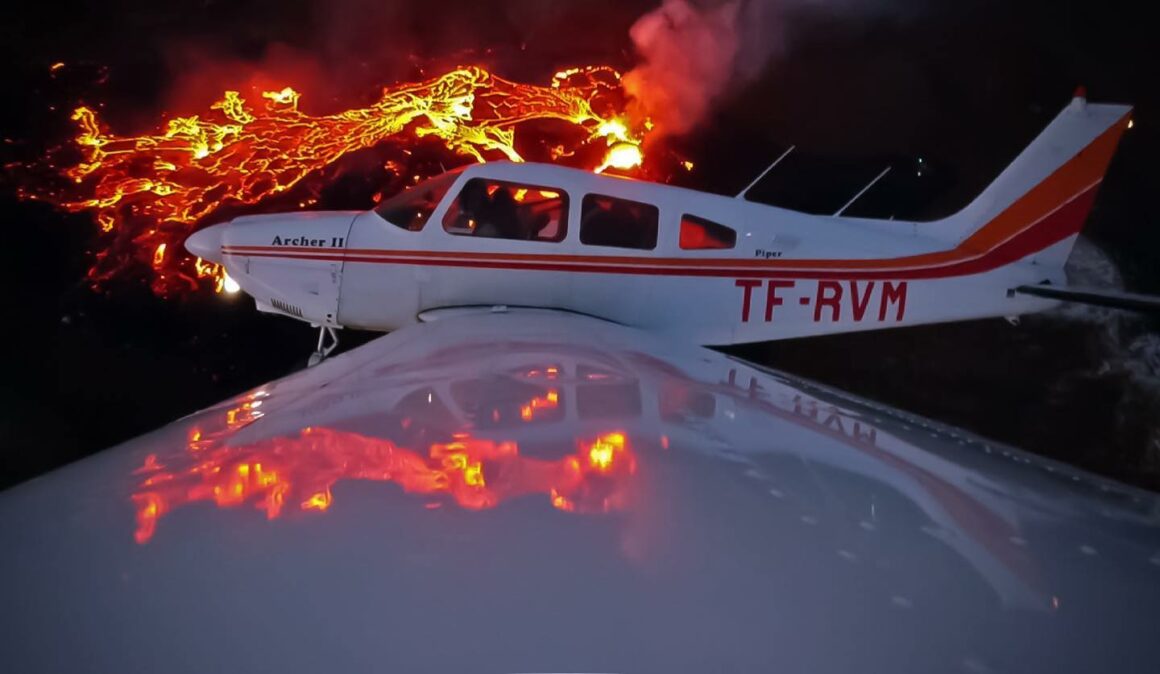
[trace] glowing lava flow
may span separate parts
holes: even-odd
[[[641,165],[643,133],[632,132],[623,119],[624,97],[618,73],[606,67],[579,68],[557,73],[548,86],[523,84],[499,78],[481,67],[463,67],[427,81],[388,87],[377,102],[368,107],[318,117],[299,110],[299,93],[291,88],[265,92],[255,101],[229,90],[206,113],[172,118],[156,131],[136,136],[116,136],[105,128],[93,108],[79,107],[73,115],[81,130],[74,140],[82,160],[63,172],[73,186],[59,193],[22,189],[23,198],[48,200],[71,212],[90,211],[105,234],[88,278],[98,285],[139,262],[153,270],[153,290],[162,295],[198,287],[197,279],[212,279],[220,293],[226,282],[220,267],[184,256],[181,242],[198,221],[225,205],[253,205],[285,191],[347,154],[392,139],[413,142],[426,137],[438,138],[450,151],[481,161],[490,156],[523,161],[516,147],[516,127],[533,120],[556,120],[580,131],[576,138],[553,144],[549,159],[573,158],[582,147],[599,142],[604,163],[587,168],[628,170]]]
[[[223,508],[249,503],[274,520],[286,507],[326,512],[333,504],[332,486],[343,478],[397,482],[407,494],[447,494],[461,507],[474,510],[489,509],[506,500],[531,494],[546,494],[555,508],[569,512],[609,512],[625,507],[624,479],[636,472],[636,462],[623,433],[612,433],[577,443],[577,452],[554,462],[521,456],[517,444],[456,435],[450,442],[430,445],[424,453],[400,447],[388,440],[326,428],[306,428],[297,436],[272,438],[241,447],[208,447],[198,432],[191,437],[187,455],[193,465],[180,471],[170,471],[151,454],[135,473],[147,476],[132,497],[136,510],[136,542],[144,544],[154,535],[158,520],[176,508],[199,501],[210,501]]]

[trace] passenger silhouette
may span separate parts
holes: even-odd
[[[521,225],[518,210],[518,206],[509,188],[500,186],[491,197],[488,219],[496,227],[500,237],[510,239],[528,239],[527,233]]]

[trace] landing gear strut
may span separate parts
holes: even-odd
[[[320,330],[316,349],[310,356],[308,360],[307,366],[310,367],[317,365],[327,358],[338,346],[338,339],[334,328],[329,326],[320,326]]]

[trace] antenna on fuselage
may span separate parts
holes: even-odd
[[[785,151],[773,162],[755,179],[743,190],[734,198],[740,199],[744,199],[748,193],[750,191],[783,160],[796,149],[796,145],[792,145]]]
[[[840,209],[834,214],[834,217],[839,217],[852,205],[892,170],[892,166],[888,166],[861,190]]]

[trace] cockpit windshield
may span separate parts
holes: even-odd
[[[380,203],[374,210],[382,218],[400,228],[416,232],[422,230],[428,220],[462,170],[454,170],[429,179]]]

